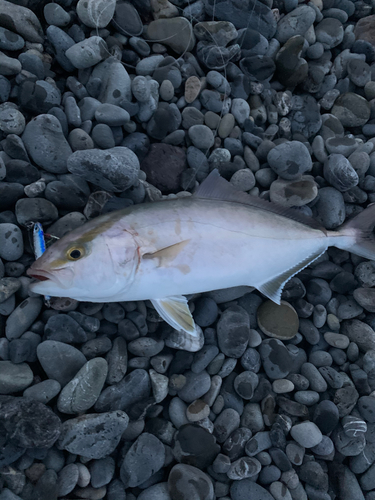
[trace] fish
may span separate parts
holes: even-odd
[[[190,197],[168,199],[140,204],[102,215],[73,230],[50,246],[28,269],[27,274],[38,280],[31,285],[31,291],[39,294],[71,298],[81,301],[106,302],[150,300],[160,316],[176,330],[192,337],[201,335],[189,309],[187,295],[202,293],[213,290],[245,285],[254,287],[269,299],[280,305],[282,291],[287,281],[316,260],[331,246],[354,253],[367,259],[375,260],[375,238],[372,231],[375,225],[375,204],[370,205],[356,216],[335,230],[327,230],[314,219],[293,208],[286,208],[238,190],[213,170]]]

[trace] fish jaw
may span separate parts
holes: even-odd
[[[34,264],[27,270],[27,274],[31,277],[38,279],[39,280],[31,285],[31,290],[44,295],[59,296],[57,290],[61,292],[62,290],[71,288],[73,281],[74,274],[72,270],[68,268],[54,269],[53,272],[42,269],[37,269]],[[52,290],[56,291],[53,293],[50,291]]]

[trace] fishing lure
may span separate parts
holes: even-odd
[[[33,245],[34,249],[35,259],[38,259],[46,250],[46,246],[43,228],[41,223],[37,222],[33,224]],[[51,297],[48,295],[44,295],[45,299],[46,305],[50,305],[49,304]]]

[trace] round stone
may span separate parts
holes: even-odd
[[[8,394],[17,393],[24,390],[32,383],[33,379],[33,373],[27,363],[14,364],[10,361],[0,361],[0,394],[4,395]]]
[[[79,0],[76,7],[76,11],[79,18],[85,25],[91,28],[104,28],[108,25],[112,18],[114,14],[116,5],[116,0]]]
[[[288,180],[294,180],[299,178],[304,173],[312,169],[312,161],[308,149],[303,143],[296,141],[288,141],[280,144],[270,150],[267,156],[267,160],[269,165],[273,170],[277,174],[283,179]]]
[[[22,256],[23,252],[23,240],[21,231],[17,225],[9,223],[4,223],[0,225],[0,257],[8,261],[13,261],[17,260]]]
[[[117,410],[117,411],[95,414],[86,414],[76,418],[67,420],[63,423],[60,438],[58,443],[59,449],[66,450],[73,454],[77,454],[90,459],[99,459],[109,455],[115,450],[119,443],[122,435],[128,425],[129,419],[127,415],[124,411]],[[164,448],[163,450],[163,461],[164,459]]]
[[[108,370],[108,366],[106,360],[100,357],[96,357],[85,364],[74,377],[63,389],[60,394],[57,402],[57,406],[60,412],[71,414],[84,412],[93,406],[97,400],[100,394],[106,380]]]
[[[372,313],[375,313],[375,289],[373,288],[357,288],[353,293],[354,298],[363,308]]]
[[[321,442],[323,437],[321,432],[317,425],[310,421],[307,421],[297,424],[292,427],[290,432],[292,437],[297,443],[306,448],[311,448],[317,445]]]
[[[139,169],[139,160],[133,151],[126,147],[115,147],[104,151],[97,149],[83,150],[74,152],[68,159],[68,170],[72,173],[84,178],[86,180],[110,192],[120,192],[125,190],[132,186],[136,181]]]
[[[202,500],[214,500],[215,496],[212,482],[209,476],[197,468],[186,464],[177,464],[170,471],[168,479],[168,484],[171,500],[189,500],[196,498]]]
[[[56,173],[67,173],[67,158],[71,155],[72,151],[64,136],[60,122],[55,116],[47,114],[41,114],[30,121],[26,126],[22,138],[28,153],[36,164],[49,172]]]
[[[289,373],[292,367],[290,355],[284,344],[279,340],[274,338],[264,340],[261,345],[259,350],[265,372],[269,378],[273,380],[276,379],[285,378]]]
[[[350,342],[349,338],[345,335],[337,333],[331,332],[327,332],[324,334],[324,338],[328,344],[339,349],[346,349],[349,345]]]
[[[190,138],[193,143],[193,145],[199,149],[205,150],[210,148],[214,143],[214,137],[212,132],[210,128],[204,125],[194,125],[189,128],[188,133]]]
[[[338,118],[344,127],[351,127],[362,126],[367,123],[370,117],[370,105],[366,99],[359,95],[352,92],[348,92],[340,95],[337,99],[331,111],[332,114]]]
[[[157,437],[152,434],[145,432],[140,435],[130,448],[126,454],[120,470],[121,479],[126,487],[135,487],[148,480],[151,476],[162,468],[165,458],[165,448],[162,442]]]
[[[301,179],[289,181],[282,179],[278,179],[272,182],[270,189],[270,200],[283,206],[289,207],[294,206],[296,207],[303,206],[312,201],[317,197],[318,191],[317,185],[311,176],[302,176]]]
[[[192,25],[189,20],[183,17],[174,17],[170,19],[159,19],[151,22],[148,26],[146,35],[148,39],[158,42],[163,39],[163,43],[168,46],[178,54],[180,54],[191,51],[195,44],[195,37],[194,37]]]
[[[188,104],[193,102],[198,96],[200,92],[201,88],[201,83],[198,77],[194,75],[188,78],[185,83],[185,90],[184,94],[185,100]]]
[[[265,500],[275,500],[275,497],[273,496],[264,488],[251,479],[244,479],[240,481],[234,481],[230,489],[231,500],[245,500],[254,499]]]
[[[255,390],[258,385],[259,381],[258,375],[251,371],[245,371],[236,376],[234,383],[234,388],[239,396],[246,400],[250,400],[253,396]]]
[[[265,335],[282,340],[287,340],[292,338],[297,334],[299,326],[299,321],[298,316],[294,308],[287,301],[281,301],[280,305],[275,304],[274,302],[269,300],[265,302],[258,308],[257,315],[258,326]]]
[[[178,462],[191,465],[200,469],[204,469],[212,464],[220,450],[220,446],[217,444],[216,439],[210,432],[199,425],[193,424],[185,424],[187,425],[182,425],[174,435],[172,447],[173,455]]]

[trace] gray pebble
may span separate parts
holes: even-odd
[[[357,185],[359,181],[358,175],[348,160],[341,154],[331,154],[328,158],[324,165],[324,176],[327,181],[334,187],[340,191],[343,192]]]
[[[67,170],[67,160],[71,153],[71,149],[63,134],[60,122],[54,115],[42,114],[31,120],[26,126],[22,138],[28,153],[36,164],[49,172],[56,173],[65,173]]]
[[[0,257],[8,261],[13,261],[17,260],[22,256],[23,252],[23,241],[22,234],[18,226],[13,224],[5,223],[0,225]]]
[[[80,20],[87,26],[91,28],[105,28],[109,23],[114,15],[116,3],[114,0],[105,1],[101,0],[80,0],[77,4],[77,14]]]
[[[83,413],[94,405],[97,400],[104,385],[107,376],[108,368],[107,362],[103,358],[97,357],[87,362],[67,385],[63,389],[58,398],[57,405],[60,412],[69,414],[76,413]]]
[[[38,297],[29,297],[22,302],[12,313],[7,319],[5,327],[5,331],[6,337],[10,340],[18,338],[31,326],[38,316],[41,310],[43,301]]]
[[[0,361],[0,394],[5,395],[15,393],[22,391],[28,387],[32,383],[33,379],[33,374],[28,364],[24,363],[18,364],[14,364],[10,361]]]
[[[98,185],[102,188],[113,192],[124,191],[133,185],[137,177],[139,169],[139,161],[137,157],[129,148],[123,147],[116,147],[103,151],[96,149],[81,151],[77,151],[70,156],[68,162],[68,170],[72,173],[81,176],[89,182]]]
[[[100,62],[108,54],[108,49],[104,40],[98,36],[93,36],[72,46],[66,50],[65,54],[74,67],[80,69],[90,68]]]
[[[212,132],[210,128],[204,125],[194,125],[189,128],[188,132],[189,136],[193,143],[196,148],[205,150],[210,148],[214,143],[214,137]]]
[[[247,313],[241,306],[234,306],[225,310],[218,321],[217,329],[218,343],[221,351],[229,357],[238,358],[242,356],[246,349],[248,341],[250,329],[249,318]]]
[[[297,179],[299,176],[312,168],[312,161],[308,150],[303,143],[296,141],[287,141],[271,149],[267,156],[267,160],[271,168],[284,179],[289,180]]]
[[[67,420],[63,423],[61,433],[58,444],[60,449],[66,450],[73,454],[77,454],[90,459],[99,459],[108,455],[114,451],[120,441],[122,434],[128,425],[129,419],[126,413],[118,410],[119,411],[96,414],[86,414],[76,418]]]
[[[299,423],[293,426],[290,431],[291,435],[296,442],[305,448],[311,448],[319,444],[322,440],[322,434],[318,427],[314,423],[309,421],[304,421],[306,422]]]
[[[270,379],[276,379],[285,378],[289,374],[291,366],[291,359],[288,351],[281,340],[275,339],[268,339],[263,341],[260,347],[260,354],[265,372]]]
[[[55,380],[49,379],[36,384],[29,387],[23,392],[23,397],[30,398],[34,399],[42,403],[46,404],[56,396],[60,392],[61,388],[60,383]]]
[[[143,433],[133,444],[125,456],[120,472],[121,478],[126,487],[135,487],[144,482],[148,479],[163,466],[165,455],[165,448],[161,441],[154,435],[147,433]]]
[[[77,484],[79,477],[79,469],[76,463],[70,463],[64,467],[58,474],[58,492],[59,496],[64,496],[69,494],[74,489]]]
[[[61,385],[63,387],[71,380],[87,361],[84,355],[77,349],[71,345],[60,342],[49,340],[47,340],[38,345],[37,350],[37,357],[43,369],[49,378],[58,381]]]
[[[110,126],[121,126],[127,123],[130,119],[129,113],[125,110],[118,106],[111,104],[105,103],[98,106],[95,111],[95,119],[100,123],[104,123]]]

